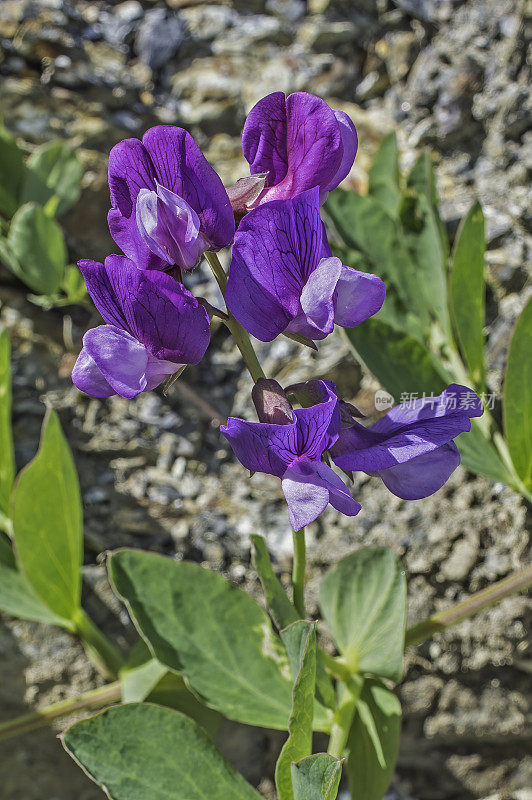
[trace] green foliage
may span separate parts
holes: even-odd
[[[253,535],[251,538],[253,549],[252,559],[254,567],[261,581],[268,609],[276,625],[280,630],[299,619],[298,613],[286,594],[273,570],[265,541],[261,536]]]
[[[527,489],[532,489],[532,312],[532,300],[530,300],[521,314],[516,325],[509,351],[504,387],[504,427],[508,446],[516,472]]]
[[[71,452],[55,412],[50,410],[45,418],[38,452],[34,459],[22,470],[15,485],[12,508],[12,516],[18,564],[38,596],[54,614],[67,620],[75,620],[80,609],[82,546],[82,510],[78,478]]]
[[[294,800],[291,771],[292,762],[310,755],[312,751],[313,713],[316,670],[316,638],[315,625],[304,620],[298,620],[282,631],[281,636],[288,653],[293,677],[292,708],[288,724],[288,737],[283,747],[276,766],[275,779],[279,800]]]
[[[273,631],[267,615],[253,599],[218,575],[192,563],[178,562],[151,553],[123,550],[113,554],[110,560],[110,576],[117,593],[125,601],[136,624],[156,658],[172,670],[182,672],[190,686],[206,703],[231,719],[264,727],[286,729],[291,707],[291,684],[285,650],[280,640]],[[327,727],[327,714],[317,705],[316,726],[322,730]]]
[[[6,565],[0,557],[0,610],[15,617],[43,623],[71,628],[68,621],[53,613],[42,601],[36,593],[24,574],[19,571],[14,564]]]
[[[322,583],[320,593],[320,607],[337,645],[349,669],[360,674],[370,674],[396,681],[401,679],[406,615],[406,580],[400,563],[391,550],[383,548],[371,547],[357,551],[338,562],[326,575]]]
[[[374,197],[391,217],[396,218],[398,214],[401,201],[399,155],[396,135],[393,131],[383,139],[369,172],[369,194]]]
[[[186,716],[175,710],[148,704],[131,704],[111,708],[70,728],[62,738],[65,749],[103,790],[111,800],[205,800],[211,798],[218,800],[260,800],[260,796],[219,753],[203,729]]]
[[[485,294],[484,269],[485,245],[484,218],[481,206],[477,203],[472,208],[462,223],[456,239],[453,255],[450,289],[452,314],[460,348],[474,384],[481,389],[484,385],[485,375],[484,350]]]
[[[61,229],[55,220],[46,214],[43,208],[33,203],[27,203],[19,208],[13,217],[7,238],[6,246],[15,259],[17,275],[32,289],[43,294],[53,294],[58,290],[64,277],[67,255],[63,235]]]
[[[24,179],[24,166],[22,152],[13,137],[0,122],[0,215],[11,217],[18,207]]]
[[[45,207],[52,197],[57,196],[58,200],[56,214],[60,215],[67,211],[79,198],[81,190],[81,182],[83,171],[75,152],[62,142],[52,142],[39,147],[28,159],[26,165],[26,173],[21,196],[21,203],[34,202]]]
[[[347,768],[352,800],[382,800],[392,777],[399,748],[401,717],[400,703],[394,694],[378,680],[366,679],[356,709],[355,717],[349,734]]]
[[[294,800],[336,800],[342,771],[342,761],[327,754],[322,753],[310,756],[292,764],[291,770],[294,794]]]
[[[14,453],[11,423],[11,409],[12,401],[11,380],[10,343],[8,334],[6,330],[0,330],[0,337],[0,513],[7,517],[9,513],[9,505],[15,473]]]

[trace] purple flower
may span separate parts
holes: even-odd
[[[345,470],[361,470],[380,477],[391,492],[401,498],[411,500],[429,496],[442,487],[460,462],[460,454],[452,439],[471,428],[470,418],[483,415],[482,403],[473,391],[464,386],[452,384],[438,397],[418,399],[396,406],[376,423],[366,428],[353,418],[348,426],[342,429],[339,439],[331,449],[331,456],[335,464]]]
[[[346,515],[353,516],[359,512],[360,506],[352,497],[346,485],[329,466],[321,461],[322,454],[337,440],[340,429],[340,419],[337,395],[333,384],[319,380],[322,401],[310,407],[292,410],[292,417],[281,424],[262,422],[254,423],[231,417],[220,430],[231,445],[238,459],[247,469],[274,475],[281,479],[283,491],[288,504],[290,525],[297,531],[314,521],[329,504]],[[272,412],[272,402],[267,402],[266,419]],[[276,418],[284,419],[282,414]]]
[[[141,141],[134,138],[123,140],[112,149],[109,160],[109,183],[112,207],[107,218],[111,234],[124,253],[142,269],[164,269],[174,264],[183,269],[192,269],[206,250],[218,250],[230,244],[235,230],[234,216],[228,195],[219,177],[207,161],[189,133],[182,128],[171,126],[157,126],[147,131]]]
[[[181,285],[163,272],[142,272],[125,256],[108,256],[103,264],[88,260],[78,262],[89,292],[106,324],[90,330],[83,337],[83,348],[72,371],[72,380],[79,389],[94,397],[106,397],[117,394],[129,399],[154,388],[168,375],[177,372],[187,364],[194,364],[200,361],[208,345],[210,337],[209,317],[204,307]]]
[[[243,218],[235,236],[225,299],[229,310],[248,331],[261,341],[271,341],[284,331],[303,335],[313,340],[324,339],[333,329],[335,324],[349,328],[356,326],[378,311],[385,298],[385,286],[378,276],[357,271],[342,264],[338,258],[332,257],[320,216],[318,189],[313,188],[291,199],[272,201],[253,210]]]
[[[319,187],[321,203],[325,200],[328,192],[337,187],[350,171],[357,151],[358,143],[355,127],[347,115],[343,112],[333,110],[321,99],[309,93],[297,92],[287,96],[282,92],[275,92],[261,99],[250,112],[244,126],[242,139],[244,155],[250,165],[251,174],[267,173],[266,187],[255,201],[255,205],[275,199],[286,199],[313,187]]]

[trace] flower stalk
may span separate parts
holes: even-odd
[[[293,588],[293,603],[300,617],[304,619],[306,615],[305,604],[305,589],[306,555],[305,527],[299,531],[292,533],[294,553],[293,560],[292,582]]]
[[[86,613],[81,609],[74,620],[75,631],[80,638],[89,656],[97,668],[106,678],[111,680],[116,678],[123,664],[123,660],[119,652],[109,640],[98,628]]]

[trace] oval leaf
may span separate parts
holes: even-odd
[[[49,411],[44,421],[38,453],[28,466],[23,469],[15,485],[12,509],[14,536],[19,565],[37,594],[52,612],[65,619],[74,620],[79,610],[81,589],[82,541],[82,511],[78,477],[70,449],[62,431],[57,414],[53,411]]]
[[[0,610],[15,617],[32,621],[61,626],[72,630],[71,625],[67,621],[56,615],[41,601],[24,575],[15,568],[7,565],[0,561]]]
[[[123,549],[112,555],[109,562],[110,576],[116,591],[127,605],[134,621],[156,658],[170,669],[182,672],[192,689],[202,696],[208,705],[220,711],[228,718],[254,725],[286,730],[292,703],[290,671],[282,643],[273,631],[268,617],[261,607],[243,591],[229,583],[219,575],[193,563],[180,562],[151,553]],[[315,722],[322,730],[328,726],[324,713]]]
[[[19,207],[19,201],[25,170],[21,151],[14,138],[0,122],[0,214],[10,218]]]
[[[373,547],[362,549],[344,558],[326,574],[320,589],[320,607],[344,660],[353,672],[368,673],[398,682],[402,675],[402,667],[406,618],[406,583],[402,566],[392,551],[384,548]]]
[[[291,770],[294,793],[294,800],[336,800],[342,771],[342,760],[324,753],[310,756],[292,764]]]
[[[391,780],[399,749],[401,718],[401,708],[397,697],[378,680],[366,680],[357,704],[356,714],[351,728],[347,744],[349,752],[347,763],[347,770],[352,800],[382,800]]]
[[[34,201],[43,207],[55,194],[59,200],[56,213],[60,215],[67,211],[79,198],[81,189],[82,167],[75,152],[62,142],[51,142],[40,147],[31,155],[27,162],[27,168],[22,191],[22,203]]]
[[[216,749],[206,733],[192,720],[175,710],[148,704],[131,704],[112,707],[70,728],[61,739],[65,749],[85,771],[105,792],[111,800],[205,800],[211,798],[218,800],[260,800],[260,796]]]
[[[20,268],[19,278],[35,291],[44,294],[52,294],[57,291],[64,277],[67,256],[63,233],[56,221],[47,215],[41,207],[29,202],[19,208],[12,220],[7,239],[7,243],[15,258]]]
[[[483,388],[485,377],[484,344],[485,304],[484,260],[485,252],[485,234],[484,217],[480,205],[476,202],[463,221],[457,236],[453,254],[450,288],[452,315],[461,351],[476,387]]]
[[[400,183],[399,156],[396,134],[392,131],[383,140],[376,154],[369,172],[369,186],[368,191],[393,218],[397,217],[401,200]]]
[[[532,300],[528,301],[517,322],[512,339],[509,352],[504,385],[504,403],[503,407],[505,435],[514,466],[518,475],[528,489],[532,488],[532,311]]]

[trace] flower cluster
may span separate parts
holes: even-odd
[[[113,147],[109,161],[110,208],[108,219],[111,236],[125,255],[110,255],[103,264],[85,260],[79,263],[90,294],[105,323],[87,332],[72,375],[75,386],[94,397],[122,396],[131,399],[201,360],[210,342],[209,307],[183,286],[183,274],[193,269],[205,253],[212,254],[232,244],[232,255],[224,294],[228,313],[219,312],[264,343],[284,333],[315,342],[326,338],[337,325],[351,329],[379,311],[385,299],[385,286],[377,276],[352,269],[332,255],[320,213],[321,203],[349,172],[357,151],[357,134],[350,119],[311,94],[276,92],[260,100],[248,115],[242,135],[243,152],[251,172],[227,190],[188,132],[175,126],[158,126],[147,131],[142,140],[128,139]],[[316,380],[284,390],[275,382],[260,378],[252,391],[259,423],[232,418],[220,429],[244,467],[280,477],[292,527],[297,531],[318,517],[329,503],[344,514],[355,515],[361,508],[329,462],[346,471],[360,470],[379,477],[394,494],[411,500],[436,492],[460,461],[453,438],[470,427],[470,417],[483,413],[478,399],[465,410],[448,408],[445,392],[430,405],[423,401],[394,408],[370,428],[358,421],[356,410],[339,399],[334,384]],[[453,386],[447,392],[471,392],[465,387]]]

